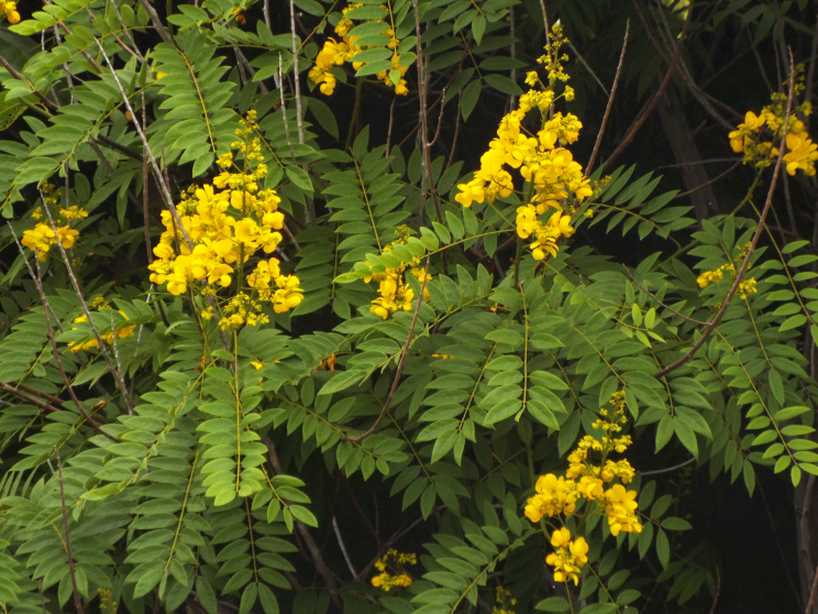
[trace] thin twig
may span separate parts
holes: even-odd
[[[816,567],[812,582],[806,607],[804,611],[805,614],[813,614],[813,610],[815,606],[816,600],[816,594],[818,591],[818,567]]]
[[[669,467],[654,470],[642,471],[638,472],[640,476],[658,475],[672,472],[693,463],[697,460],[694,456],[684,461]]]
[[[331,522],[338,544],[348,568],[354,580],[358,581],[359,576],[354,567],[346,547],[339,528],[336,517],[333,514]]]
[[[110,71],[124,103],[130,114],[131,122],[134,126],[142,143],[144,150],[148,156],[155,179],[160,188],[160,192],[165,203],[188,246],[192,248],[192,241],[182,223],[174,203],[168,183],[163,175],[145,134],[120,79],[115,70],[111,61],[99,40],[95,36],[94,40],[104,59]],[[143,3],[150,7],[150,11],[156,12],[147,0],[143,0]]]
[[[385,156],[389,157],[391,141],[391,137],[393,128],[394,119],[394,115],[397,98],[393,96],[390,105],[387,128]]]
[[[263,0],[262,8],[264,21],[268,29],[272,32],[272,25],[270,9],[269,0]]]
[[[680,48],[679,48],[673,58],[661,82],[659,87],[653,97],[647,101],[627,130],[614,151],[602,162],[601,167],[604,168],[608,166],[621,155],[624,150],[633,140],[638,132],[656,108],[659,101],[662,98],[670,83],[679,58]]]
[[[539,0],[539,3],[544,24],[544,29],[546,44],[549,44],[550,40],[550,33],[549,35],[550,28],[547,10],[544,0]]]
[[[299,63],[299,47],[296,35],[296,28],[294,0],[289,0],[290,15],[291,37],[291,45],[293,57],[293,66],[294,92],[296,104],[296,116],[299,144],[304,144],[304,133],[302,113],[302,106],[300,86]]]
[[[611,94],[597,75],[585,58],[573,44],[569,39],[568,42],[568,47],[591,76],[595,82],[602,90],[606,96],[610,96]]]
[[[421,150],[421,165],[422,169],[421,190],[421,195],[419,212],[422,217],[426,212],[426,200],[431,191],[432,186],[431,163],[431,145],[429,140],[428,115],[428,75],[426,71],[426,60],[423,52],[419,0],[413,0],[413,6],[415,23],[416,45],[416,65],[418,89],[419,119],[419,135]],[[435,203],[438,219],[443,217],[436,199]]]
[[[128,391],[121,371],[117,366],[107,349],[99,332],[93,322],[89,306],[86,301],[77,277],[70,262],[67,252],[60,239],[58,228],[45,198],[41,192],[40,196],[42,207],[49,221],[59,251],[73,288],[89,326],[106,361],[123,398],[125,404],[129,411],[132,407]]]
[[[165,42],[173,45],[174,43],[173,38],[169,30],[165,26],[162,21],[161,18],[149,0],[141,0],[141,3],[147,12],[154,28],[163,40]]]
[[[52,110],[56,110],[59,108],[58,104],[52,101],[39,91],[29,79],[22,73],[17,70],[7,59],[0,55],[0,64],[5,70],[9,72],[11,76],[20,81],[23,81],[34,96],[38,98],[46,107]]]
[[[713,184],[736,169],[742,162],[740,160],[735,162],[726,170],[703,183],[683,192],[678,193],[676,198],[682,198],[696,192]]]
[[[340,605],[338,594],[338,588],[336,580],[331,570],[324,560],[320,549],[311,534],[308,528],[300,522],[296,521],[295,526],[296,530],[301,538],[304,542],[317,571],[323,578],[327,589],[333,602],[336,606]],[[276,473],[283,474],[283,469],[274,445],[270,440],[267,444],[269,460]]]
[[[50,343],[54,360],[66,388],[80,416],[95,430],[113,441],[118,441],[102,429],[100,424],[89,414],[85,410],[81,402],[76,395],[71,382],[64,368],[62,357],[51,326],[51,318],[60,327],[60,321],[49,302],[42,283],[42,277],[39,265],[35,259],[36,272],[32,267],[12,225],[7,222],[13,238],[34,285],[39,298],[43,306],[47,337]],[[52,403],[56,401],[53,397]],[[56,407],[52,409],[59,411]],[[35,400],[28,398],[33,402]]]
[[[279,90],[281,111],[282,121],[284,129],[286,142],[289,149],[291,147],[291,143],[289,131],[289,126],[286,113],[286,104],[284,94],[283,64],[281,55],[279,52],[278,59],[277,86]]]
[[[714,592],[714,596],[709,613],[710,614],[715,614],[717,610],[716,609],[719,602],[721,585],[721,579],[718,566],[717,565],[715,570],[716,576],[716,584]]]
[[[599,151],[612,108],[622,72],[629,35],[630,21],[626,20],[625,32],[617,66],[614,78],[601,123],[591,154],[585,169],[585,176],[589,175],[593,170]]]
[[[11,385],[4,382],[0,382],[0,390],[7,392],[23,400],[31,403],[36,406],[41,410],[51,413],[55,413],[61,411],[61,410],[50,403],[44,400],[38,398],[34,395],[17,387]]]
[[[429,144],[429,147],[432,147],[437,141],[440,135],[444,113],[445,107],[446,87],[444,87],[440,98],[440,106],[438,118],[436,127],[434,135],[432,139]]]
[[[380,423],[383,419],[390,408],[393,398],[396,393],[407,355],[412,342],[419,313],[423,301],[423,297],[428,281],[429,260],[427,257],[424,273],[424,280],[419,294],[416,300],[407,336],[401,349],[395,373],[386,398],[376,419],[368,429],[358,435],[346,438],[351,443],[358,443],[375,432]]]
[[[816,64],[818,61],[818,15],[816,19],[815,29],[813,35],[809,65],[807,70],[805,95],[807,102],[811,102],[813,94],[813,85],[814,81]],[[807,117],[807,122],[810,120]]]
[[[63,544],[66,556],[68,561],[69,573],[72,589],[72,594],[75,611],[80,614],[84,614],[84,608],[77,584],[75,563],[72,551],[69,526],[68,510],[66,506],[65,499],[63,473],[63,469],[59,452],[57,452],[58,480],[63,529]]]
[[[782,129],[782,136],[779,146],[779,151],[768,191],[758,224],[742,262],[728,291],[721,303],[715,315],[703,329],[700,337],[687,353],[669,365],[660,370],[656,377],[660,378],[685,364],[694,357],[720,322],[737,291],[749,266],[750,260],[757,245],[764,228],[765,222],[772,206],[773,196],[779,177],[783,158],[786,148],[786,137],[794,93],[794,62],[791,56],[790,61],[790,71],[789,88],[786,112]]]

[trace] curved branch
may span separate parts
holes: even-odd
[[[692,359],[718,325],[724,315],[729,304],[736,293],[749,267],[750,260],[757,245],[765,226],[766,219],[771,209],[773,196],[779,177],[786,144],[785,140],[791,111],[794,93],[794,68],[792,56],[790,56],[790,70],[789,87],[786,111],[783,125],[781,141],[779,145],[779,152],[766,198],[757,227],[752,238],[746,254],[726,295],[722,301],[715,315],[705,327],[700,337],[687,353],[658,372],[657,378],[663,377],[674,370],[682,366]]]

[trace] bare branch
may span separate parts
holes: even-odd
[[[629,35],[630,23],[627,19],[622,45],[614,78],[600,127],[589,159],[584,172],[586,176],[591,173],[595,164],[610,114],[618,87],[622,71]]]

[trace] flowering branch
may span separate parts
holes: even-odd
[[[692,359],[718,325],[723,317],[730,302],[737,292],[747,270],[752,256],[764,229],[767,216],[771,209],[773,195],[777,184],[786,147],[787,126],[789,121],[794,94],[794,61],[790,53],[790,70],[788,96],[779,150],[765,202],[757,226],[746,253],[729,289],[721,303],[715,315],[705,327],[700,337],[687,353],[658,372],[657,378],[662,378],[674,370],[682,366]]]

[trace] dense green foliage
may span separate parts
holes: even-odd
[[[815,423],[818,324],[816,178],[740,166],[726,134],[776,91],[788,93],[788,45],[800,70],[796,104],[815,97],[814,3],[734,0],[642,3],[509,0],[366,0],[348,15],[366,46],[363,67],[335,66],[336,92],[325,97],[307,76],[344,5],[328,0],[166,0],[53,0],[40,7],[20,1],[21,23],[0,25],[0,250],[0,609],[17,612],[62,611],[418,612],[703,612],[723,598],[724,561],[749,555],[754,566],[775,567],[778,550],[721,552],[701,525],[703,508],[724,488],[750,508],[767,491],[787,505],[771,522],[798,525],[798,537],[777,536],[791,586],[775,594],[780,611],[804,611],[813,588],[818,523],[800,513],[814,502],[818,460]],[[210,184],[251,108],[267,166],[263,186],[276,189],[287,223],[277,257],[304,289],[300,305],[261,324],[227,331],[200,316],[208,298],[150,283],[147,266],[162,229],[160,214],[182,200],[187,186]],[[602,131],[591,196],[576,213],[574,236],[561,241],[557,255],[537,262],[515,232],[514,211],[527,197],[521,193],[465,208],[454,200],[459,184],[470,179],[501,118],[515,105],[545,43],[545,18],[565,28],[575,102],[562,103],[586,125],[573,155],[584,167]],[[591,548],[579,585],[553,581],[548,534],[522,514],[539,474],[564,472],[568,456],[615,392],[624,392],[642,531],[614,537],[602,514],[585,516],[581,529]],[[44,206],[80,205],[89,215],[72,223],[79,236],[39,259],[20,240],[42,220]],[[420,267],[429,277],[406,275],[416,299],[384,320],[370,312],[379,274],[403,266]],[[371,584],[377,561],[390,548],[418,554],[410,586],[383,592]],[[747,541],[776,531],[763,512],[746,522]],[[734,272],[702,289],[696,276],[728,264]],[[403,69],[391,64],[385,17],[392,20]],[[514,594],[514,607],[497,596],[500,585]],[[609,114],[604,110],[616,74],[618,85]],[[745,293],[734,271],[758,284]],[[405,76],[409,93],[398,97],[394,87]],[[616,61],[627,35],[621,71]]]

